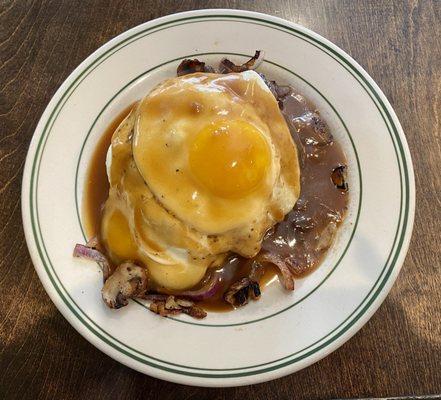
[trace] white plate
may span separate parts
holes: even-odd
[[[361,328],[384,300],[399,272],[410,240],[414,214],[414,178],[409,150],[397,117],[380,89],[360,66],[339,48],[310,30],[275,17],[251,12],[226,10],[203,10],[167,16],[138,26],[118,36],[92,54],[70,75],[57,92],[42,115],[29,149],[23,180],[22,199],[23,222],[30,254],[42,283],[53,302],[76,330],[95,346],[110,356],[132,368],[155,377],[185,384],[204,386],[236,386],[266,381],[292,373],[317,361],[339,347]],[[211,314],[201,322],[184,316],[173,319],[160,318],[144,309],[143,303],[131,302],[129,306],[118,311],[107,309],[100,298],[101,274],[97,265],[72,258],[74,243],[84,241],[80,212],[85,172],[93,150],[105,128],[115,115],[165,77],[173,76],[180,59],[194,57],[209,61],[219,60],[224,55],[239,61],[253,54],[255,49],[265,49],[266,60],[260,70],[279,82],[293,84],[316,104],[348,156],[351,193],[349,212],[335,244],[318,270],[297,283],[295,293],[288,294],[274,284],[260,300],[232,313]]]

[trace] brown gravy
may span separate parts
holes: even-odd
[[[335,167],[346,164],[346,158],[340,146],[332,136],[326,124],[321,118],[314,107],[300,95],[293,93],[281,100],[281,108],[298,149],[301,169],[301,195],[293,210],[278,224],[266,234],[262,246],[262,251],[271,251],[288,260],[292,270],[297,277],[302,277],[312,272],[320,263],[331,243],[336,229],[343,219],[347,209],[348,193],[335,187],[331,179],[331,173]],[[99,142],[91,160],[87,175],[83,211],[87,236],[92,237],[99,233],[102,207],[108,195],[109,186],[107,178],[105,161],[107,152],[113,133],[121,122],[128,114],[133,106],[131,105],[117,116],[107,128]],[[208,311],[227,311],[234,308],[221,298],[230,285],[240,279],[249,275],[251,261],[235,255],[223,265],[223,288],[217,295],[199,304]],[[259,283],[262,289],[277,280],[277,269],[270,265],[265,265],[264,271]]]
[[[129,113],[133,107],[133,103],[122,111],[115,118],[109,125],[104,132],[97,145],[90,162],[86,176],[85,191],[84,189],[83,213],[85,225],[86,235],[90,238],[95,236],[99,236],[101,219],[102,208],[108,196],[109,186],[106,169],[106,159],[107,151],[111,143],[112,135],[116,129]]]

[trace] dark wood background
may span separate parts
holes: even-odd
[[[441,393],[441,277],[440,273],[441,189],[441,1],[236,1],[232,0],[200,1],[117,1],[17,1],[0,0],[0,399],[83,399],[121,399],[138,398],[185,399],[219,399],[340,398]],[[265,12],[299,23],[323,35],[345,50],[361,64],[381,87],[397,112],[409,142],[416,173],[417,197],[416,221],[410,250],[401,274],[387,299],[374,316],[356,336],[334,353],[312,366],[293,375],[271,382],[248,387],[224,389],[206,389],[176,385],[145,376],[121,365],[96,349],[79,335],[65,320],[50,301],[38,279],[28,254],[22,228],[20,201],[22,171],[28,146],[38,119],[57,88],[77,65],[94,50],[116,35],[138,24],[163,15],[180,11],[209,7],[240,8]]]

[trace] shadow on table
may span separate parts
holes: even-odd
[[[25,355],[26,361],[22,362],[18,371],[23,378],[23,383],[16,394],[24,398],[30,395],[29,389],[43,397],[56,395],[66,399],[72,398],[117,399],[149,398],[166,399],[233,399],[302,398],[309,399],[404,395],[401,387],[414,387],[414,394],[422,394],[440,385],[441,377],[439,370],[439,342],[428,341],[414,329],[408,314],[397,300],[399,293],[393,293],[363,329],[347,343],[326,358],[308,368],[281,379],[258,385],[234,388],[216,389],[198,388],[170,383],[145,376],[122,365],[100,352],[79,335],[53,307],[47,316],[30,326],[24,344],[17,340],[15,345],[8,346],[2,354],[2,359],[8,358],[12,365]],[[44,353],[32,349],[33,340],[44,341]],[[2,387],[5,394],[11,392],[7,385]],[[396,332],[395,340],[390,340],[390,332]],[[386,348],[384,343],[393,343]]]

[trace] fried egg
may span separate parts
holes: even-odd
[[[297,151],[276,100],[260,76],[253,71],[225,75],[200,73],[167,79],[141,100],[114,133],[106,162],[110,185],[109,196],[104,208],[100,235],[114,262],[132,260],[144,263],[157,286],[171,290],[178,290],[195,286],[203,277],[207,269],[221,264],[230,251],[251,258],[259,251],[264,234],[293,208],[300,191]]]

